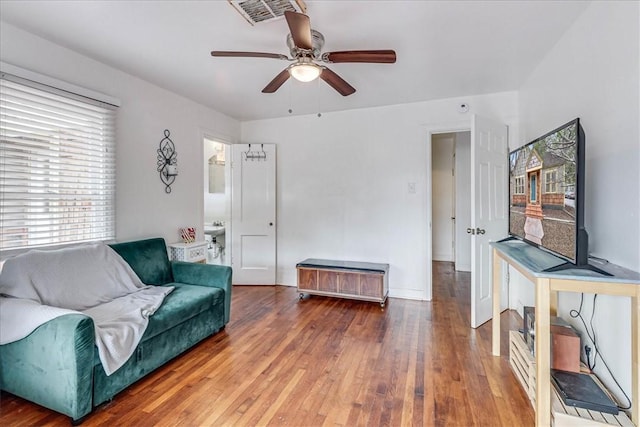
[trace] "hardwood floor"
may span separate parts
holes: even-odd
[[[295,287],[233,287],[232,319],[224,331],[208,339],[119,394],[110,402],[101,406],[85,420],[82,426],[227,426],[285,425],[290,426],[432,426],[525,426],[534,424],[534,411],[508,365],[508,330],[520,327],[519,317],[508,311],[502,314],[503,338],[502,358],[491,356],[491,322],[475,330],[469,327],[470,274],[453,272],[452,264],[436,262],[434,266],[434,299],[431,303],[390,298],[383,311],[378,304],[314,296],[299,302]],[[5,426],[34,425],[69,425],[68,418],[3,392],[0,398],[0,424]]]

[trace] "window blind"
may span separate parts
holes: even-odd
[[[0,77],[0,247],[2,251],[52,245],[113,239],[115,234],[115,108],[103,103],[15,77],[3,73]]]

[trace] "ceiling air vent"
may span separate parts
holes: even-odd
[[[303,0],[228,0],[234,7],[249,23],[253,25],[260,22],[265,22],[274,19],[282,17],[286,10],[295,12],[306,13],[306,6]]]

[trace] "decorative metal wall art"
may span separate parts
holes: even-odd
[[[159,148],[157,151],[157,171],[159,172],[161,180],[165,186],[165,193],[171,193],[171,185],[173,184],[178,173],[177,166],[177,153],[173,141],[169,138],[170,134],[169,130],[165,128],[164,133],[165,137],[160,141]]]
[[[260,150],[252,150],[251,145],[253,144],[248,144],[248,150],[242,153],[245,160],[258,160],[258,161],[262,160],[266,160],[267,156],[267,154],[264,150],[264,144],[260,144],[261,148]]]

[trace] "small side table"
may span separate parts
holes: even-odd
[[[207,255],[207,241],[201,242],[185,243],[181,242],[173,243],[168,245],[170,249],[170,255],[172,260],[191,262],[206,263]]]

